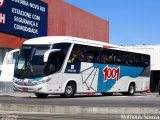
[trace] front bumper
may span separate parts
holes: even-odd
[[[47,83],[43,83],[38,85],[31,86],[19,85],[13,82],[13,90],[15,91],[28,92],[37,93],[38,92],[45,93],[47,90]]]

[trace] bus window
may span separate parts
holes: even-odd
[[[58,44],[53,44],[52,49],[59,49],[64,52],[65,55],[68,51],[71,44],[69,43],[56,43]]]
[[[75,44],[69,58],[68,63],[81,62],[85,61],[85,60],[84,50],[83,52],[84,48],[82,45],[79,45]]]
[[[107,49],[103,49],[102,51],[101,58],[101,63],[110,64],[108,63],[113,63],[113,56],[111,51]]]
[[[148,65],[149,67],[150,61],[149,63],[150,59],[149,54],[148,56],[146,55],[142,55],[141,58],[142,65],[147,67]]]
[[[121,64],[122,62],[122,52],[120,51],[113,51],[113,60],[115,64]]]
[[[133,65],[134,55],[132,53],[128,53],[127,58],[126,64],[129,65]]]
[[[74,46],[68,62],[68,63],[77,62],[88,62],[99,63],[100,61],[100,52],[98,47],[95,47],[83,45],[79,45],[75,44]]]
[[[94,50],[88,50],[87,53],[87,62],[99,63],[100,61],[100,57],[99,50],[98,52],[95,48]]]
[[[80,62],[79,55],[80,57],[79,52],[78,50],[73,50],[68,61],[68,63],[79,62]]]
[[[141,66],[141,55],[139,54],[135,54],[134,57],[134,65],[137,66]]]
[[[60,49],[60,51],[51,53],[49,56],[49,60],[46,67],[47,69],[48,74],[51,74],[60,70],[62,66],[67,53],[71,44],[69,43],[56,43],[58,44],[53,44],[52,49]]]
[[[48,74],[51,74],[60,70],[63,64],[63,61],[65,57],[65,54],[61,51],[57,51],[59,52],[54,52],[50,54],[49,59],[47,66],[48,70]]]
[[[121,64],[123,65],[127,65],[127,52],[122,51],[120,52],[121,58]]]
[[[87,57],[87,62],[99,63],[100,61],[100,49],[97,47],[88,47],[87,49],[86,47]]]

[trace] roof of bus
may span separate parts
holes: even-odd
[[[119,46],[111,44],[104,42],[102,42],[94,40],[87,39],[75,37],[67,36],[47,36],[45,37],[39,37],[31,39],[28,40],[23,43],[23,44],[38,45],[52,44],[57,43],[75,43],[85,45],[94,46],[103,48],[114,49],[119,50],[126,51],[126,50],[130,52],[134,52],[138,53],[140,52],[135,51],[123,46]]]
[[[107,43],[94,40],[92,40],[81,38],[76,37],[64,36],[48,36],[46,37],[41,37],[30,39],[24,42],[23,44],[29,44],[36,45],[47,44],[62,43],[62,42],[67,43],[65,42],[70,43],[75,43],[79,44],[88,45],[100,47],[111,48],[119,48],[122,46],[118,46]]]

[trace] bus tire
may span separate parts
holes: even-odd
[[[128,92],[123,93],[123,95],[127,95],[131,96],[134,95],[135,91],[135,84],[133,83],[131,83],[128,88]]]
[[[74,83],[68,83],[70,84],[66,84],[68,85],[66,86],[64,94],[61,94],[61,97],[70,98],[74,96],[76,91],[76,87]]]
[[[36,97],[41,98],[45,98],[49,95],[47,94],[35,93]]]
[[[112,96],[113,94],[114,93],[110,93],[102,92],[101,94],[104,96]]]

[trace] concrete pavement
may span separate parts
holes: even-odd
[[[147,114],[160,115],[160,108],[149,108],[128,107],[104,107],[84,106],[72,106],[54,105],[36,105],[24,104],[20,104],[0,103],[0,111],[6,112],[8,111],[32,113],[36,113],[40,114],[44,113],[49,114],[116,114],[114,115],[118,114],[122,115],[123,114]],[[12,93],[0,93],[0,97],[4,97],[8,96],[15,97],[35,97],[35,95],[31,93],[23,93],[16,92]],[[149,93],[151,94],[146,94],[152,97],[157,97],[158,95],[158,93]],[[159,98],[160,100],[160,97]]]
[[[36,96],[32,93],[28,93],[20,92],[0,92],[0,97],[8,96],[17,97],[34,97]]]

